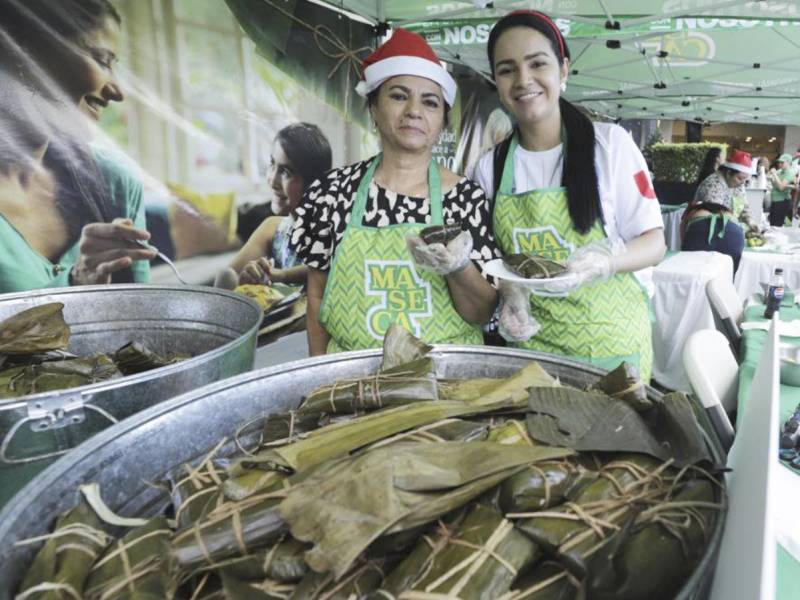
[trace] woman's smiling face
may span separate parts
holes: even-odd
[[[551,118],[558,118],[558,104],[561,83],[566,80],[569,64],[568,58],[560,65],[548,37],[529,27],[519,26],[508,29],[500,35],[494,49],[494,79],[501,102],[516,118],[519,124],[534,123]]]
[[[287,156],[279,141],[275,140],[272,147],[268,181],[273,191],[272,212],[278,216],[284,216],[290,213],[299,203],[302,197],[305,185],[303,178],[295,172],[295,167]]]

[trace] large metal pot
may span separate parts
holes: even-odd
[[[0,506],[37,473],[59,456],[103,429],[154,404],[209,383],[245,372],[253,367],[256,336],[262,315],[261,309],[250,299],[225,291],[207,287],[128,285],[107,285],[45,290],[0,296],[0,321],[31,307],[50,302],[63,302],[65,320],[71,327],[70,352],[80,355],[114,351],[130,341],[139,341],[154,351],[191,353],[191,359],[136,375],[66,390],[30,395],[14,399],[0,400]]]
[[[17,498],[0,513],[0,600],[7,598],[17,586],[37,547],[33,544],[14,548],[15,542],[45,533],[58,515],[75,505],[78,499],[77,486],[91,482],[99,482],[105,500],[111,509],[124,516],[152,516],[168,504],[166,493],[147,483],[159,481],[164,474],[185,463],[198,459],[225,437],[229,442],[221,451],[222,455],[234,453],[236,449],[232,439],[243,424],[259,416],[296,407],[304,396],[315,387],[339,378],[356,377],[373,372],[378,368],[381,354],[377,349],[302,360],[252,372],[214,384],[152,407],[106,430],[50,467],[24,488]],[[582,386],[597,379],[604,372],[586,364],[528,351],[470,346],[439,346],[432,352],[439,376],[448,378],[491,377],[507,376],[535,359],[550,373],[568,384]],[[716,522],[711,542],[700,566],[679,596],[683,600],[698,597],[709,582],[722,532],[723,518]],[[720,463],[724,460],[715,438],[707,437],[712,453]],[[710,431],[704,412],[698,407],[698,416],[706,430]],[[648,395],[656,400],[660,393],[648,387]]]

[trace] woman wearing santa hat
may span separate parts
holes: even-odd
[[[611,369],[624,360],[639,366],[642,379],[649,379],[652,361],[648,297],[645,287],[650,281],[649,268],[661,259],[665,250],[662,218],[644,159],[628,133],[615,124],[594,123],[563,98],[570,66],[570,52],[555,22],[539,11],[523,10],[511,12],[495,24],[488,41],[488,58],[499,98],[517,123],[512,135],[479,160],[475,177],[493,201],[494,234],[504,254],[525,251],[567,261],[568,275],[547,286],[548,296],[530,295],[527,289],[502,283],[499,328],[502,336],[517,346],[561,355]]]
[[[447,113],[456,97],[456,84],[423,38],[401,29],[364,61],[363,74],[356,91],[365,98],[380,139],[382,153],[370,159],[334,170],[308,188],[299,206],[291,240],[299,258],[309,267],[307,324],[310,355],[380,346],[387,328],[396,322],[429,343],[481,344],[481,325],[491,317],[498,299],[495,289],[481,276],[480,263],[499,255],[491,233],[489,207],[480,186],[441,167],[432,158],[432,150],[446,122]],[[419,237],[422,228],[453,222],[464,230],[448,243],[426,243]]]
[[[744,232],[742,226],[757,231],[759,227],[752,219],[746,200],[745,182],[749,179],[752,173],[752,159],[750,154],[739,150],[734,150],[717,171],[710,175],[699,185],[692,203],[688,206],[682,218],[681,227],[682,240],[681,251],[716,251],[731,256],[736,271],[745,243]]]

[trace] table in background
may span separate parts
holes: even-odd
[[[738,404],[738,416],[744,415],[743,406],[749,396],[754,375],[767,333],[765,330],[753,329],[743,331],[741,350],[741,363],[739,373]],[[779,544],[777,551],[777,575],[776,598],[780,600],[791,600],[797,597],[797,590],[800,583],[800,562]],[[800,388],[784,385],[780,385],[780,404],[779,415],[781,426],[792,413],[800,400]],[[791,299],[780,307],[780,320],[789,321],[800,318],[800,310]],[[766,321],[763,316],[765,308],[763,304],[753,304],[746,309],[743,321]],[[781,338],[781,342],[800,344],[800,338]]]
[[[706,294],[706,284],[716,277],[732,279],[733,267],[731,257],[720,253],[695,251],[677,253],[663,261],[653,269],[653,281],[655,289],[652,304],[655,319],[652,332],[654,355],[653,378],[661,384],[671,389],[691,391],[683,366],[682,355],[687,338],[694,332],[703,329],[715,329],[715,323]]]
[[[786,287],[790,291],[800,290],[800,254],[784,253],[777,251],[746,248],[742,255],[736,274],[734,282],[739,297],[744,301],[754,295],[763,293],[761,282],[767,283],[776,268],[782,268]]]
[[[662,217],[664,224],[664,232],[667,248],[672,251],[679,251],[681,246],[680,233],[680,221],[688,204],[674,205],[665,205],[660,205]]]

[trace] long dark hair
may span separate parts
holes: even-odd
[[[83,35],[104,26],[109,18],[119,24],[120,16],[108,0],[0,0],[0,73],[5,89],[0,95],[0,172],[15,166],[24,168],[31,158],[26,155],[31,146],[19,136],[34,136],[37,141],[48,142],[43,164],[54,175],[57,186],[57,205],[73,239],[77,238],[83,225],[93,221],[108,222],[123,215],[122,208],[116,209],[108,199],[108,190],[87,142],[70,129],[78,117],[78,109],[68,101],[54,76],[61,65],[47,63],[49,57],[58,56],[63,59],[77,53]],[[49,110],[36,110],[46,105]]]
[[[721,154],[721,148],[717,147],[712,147],[706,153],[703,164],[699,172],[695,183],[698,185],[704,181],[709,176],[715,172],[716,168],[716,161]]]
[[[295,172],[303,178],[305,187],[323,176],[325,172],[330,170],[332,166],[332,153],[329,141],[317,125],[305,122],[300,122],[285,127],[279,131],[275,138],[280,144],[287,157],[290,161]]]
[[[565,144],[566,148],[562,176],[562,186],[566,187],[569,213],[574,227],[581,233],[587,233],[602,214],[595,162],[595,134],[592,122],[572,104],[561,96],[559,102],[562,124],[566,133]],[[498,21],[490,33],[487,48],[489,61],[494,78],[494,58],[495,46],[502,33],[514,27],[528,27],[541,33],[547,38],[560,65],[570,58],[569,49],[561,33],[551,19],[541,12],[524,10],[510,13]],[[495,190],[500,183],[495,180]]]

